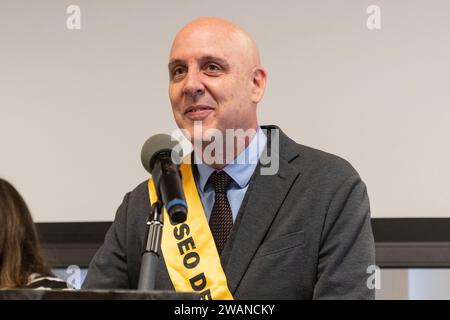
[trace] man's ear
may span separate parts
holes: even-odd
[[[252,76],[252,94],[251,98],[253,103],[257,104],[262,98],[264,94],[266,83],[267,78],[267,74],[265,70],[260,66],[258,66],[253,69]]]

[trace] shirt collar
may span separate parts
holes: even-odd
[[[266,144],[267,138],[262,130],[258,126],[257,133],[245,150],[242,151],[232,162],[225,166],[223,170],[238,184],[241,189],[247,186],[260,158]],[[210,167],[204,163],[196,163],[200,161],[194,151],[195,160],[199,175],[198,176],[198,181],[201,192],[204,192],[209,178],[212,173],[216,171],[214,168]]]

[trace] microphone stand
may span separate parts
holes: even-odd
[[[160,246],[162,237],[163,225],[162,203],[159,200],[152,205],[150,214],[146,224],[148,225],[146,245],[141,259],[141,265],[138,286],[137,291],[150,291],[155,290],[156,268],[160,253]]]

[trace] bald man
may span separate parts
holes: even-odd
[[[336,156],[298,144],[288,137],[277,126],[259,126],[257,119],[257,106],[265,91],[267,73],[261,65],[257,46],[251,36],[239,26],[223,19],[207,17],[194,20],[181,29],[174,39],[169,58],[169,94],[175,121],[194,145],[194,151],[190,157],[192,164],[181,164],[181,173],[189,209],[188,220],[180,225],[165,223],[161,255],[156,270],[156,290],[197,291],[203,299],[373,299],[368,270],[375,264],[374,244],[370,221],[370,209],[365,185],[353,167],[346,161]],[[151,179],[142,183],[126,195],[105,238],[105,242],[91,262],[84,288],[108,288],[137,289],[142,251],[145,244],[146,222],[151,206],[156,197],[152,191],[154,187]]]

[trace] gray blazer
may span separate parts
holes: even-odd
[[[368,289],[367,282],[370,276],[367,272],[368,266],[375,264],[375,252],[370,220],[370,209],[366,186],[354,168],[346,161],[338,157],[294,142],[280,130],[280,143],[279,172],[275,175],[261,175],[259,164],[252,177],[228,241],[221,257],[229,288],[235,299],[374,299],[374,290]],[[145,242],[146,222],[151,208],[146,181],[126,195],[116,214],[114,222],[106,235],[104,243],[91,261],[83,288],[109,288],[136,289],[138,284],[141,254]],[[162,257],[157,268],[156,289],[161,290],[174,290]],[[267,130],[280,129],[274,126],[261,126]]]

